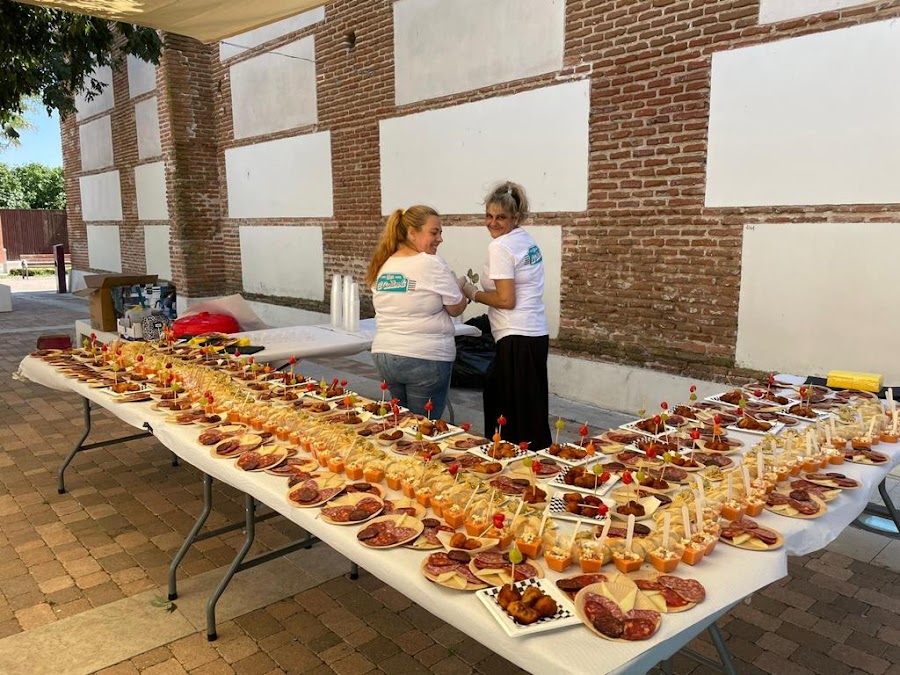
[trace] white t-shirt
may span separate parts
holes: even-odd
[[[515,284],[516,307],[508,310],[489,307],[488,314],[494,338],[498,341],[509,334],[535,337],[549,335],[543,300],[544,272],[541,252],[534,239],[521,226],[491,241],[488,250],[488,261],[485,267],[482,285],[485,291],[492,291],[496,288],[494,281],[498,279],[513,279]]]
[[[372,289],[377,328],[371,351],[437,361],[453,361],[455,357],[455,329],[451,318],[444,306],[456,304],[463,300],[456,278],[445,261],[437,255],[420,253],[413,256],[393,256],[387,260],[379,271],[375,285]]]

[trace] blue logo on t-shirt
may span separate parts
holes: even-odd
[[[542,262],[542,255],[538,246],[534,245],[529,248],[524,262],[530,265],[534,265],[538,264]]]
[[[398,273],[384,273],[377,278],[375,288],[376,292],[392,292],[403,293],[415,290],[416,285],[416,281],[408,279],[405,275]]]

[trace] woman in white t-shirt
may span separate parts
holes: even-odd
[[[451,318],[462,313],[467,304],[456,278],[445,261],[435,254],[442,240],[442,229],[437,211],[427,206],[417,205],[404,210],[396,210],[389,217],[374,255],[369,265],[366,280],[372,290],[377,329],[371,350],[376,366],[391,392],[401,405],[418,414],[426,414],[425,405],[430,399],[433,405],[431,418],[440,418],[445,407],[455,355],[455,329]]]
[[[523,186],[507,181],[496,186],[485,198],[486,224],[492,238],[480,291],[470,282],[463,283],[463,291],[470,300],[487,305],[493,335],[496,341],[496,355],[487,375],[483,397],[486,435],[490,435],[497,428],[497,420],[501,415],[508,420],[501,433],[504,439],[515,443],[528,442],[533,450],[547,448],[551,441],[548,419],[548,386],[547,365],[549,346],[549,332],[543,300],[544,270],[541,252],[536,242],[521,226],[528,214],[527,198]]]

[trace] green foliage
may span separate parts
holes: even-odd
[[[91,77],[91,73],[99,66],[119,67],[127,53],[158,64],[162,41],[155,30],[78,14],[5,0],[0,0],[0,93],[0,134],[9,139],[18,138],[17,125],[24,111],[27,99],[35,96],[50,111],[55,108],[62,116],[75,111],[75,95],[83,91],[88,100],[101,93],[106,84]]]
[[[13,170],[5,164],[0,163],[0,208],[28,208],[28,206],[22,186],[19,178]]]
[[[29,267],[27,277],[35,276],[53,276],[57,273],[55,267]],[[25,276],[25,271],[20,267],[11,267],[8,271],[9,276]]]
[[[0,163],[0,208],[45,209],[65,209],[66,203],[63,170],[59,167],[52,168],[38,163],[34,163],[13,167]]]

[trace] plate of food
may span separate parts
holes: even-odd
[[[579,466],[591,461],[593,457],[586,448],[576,444],[568,443],[561,444],[553,443],[547,448],[539,451],[535,453],[543,458],[548,458],[556,461],[566,466]]]
[[[494,550],[488,550],[477,554],[472,557],[470,564],[470,570],[485,583],[492,586],[500,586],[513,582],[512,573],[513,575],[512,564],[507,553]],[[531,578],[542,578],[544,574],[542,568],[534,561],[527,560],[515,565],[515,581],[520,581]]]
[[[258,472],[267,470],[276,466],[285,460],[288,456],[289,450],[286,446],[280,445],[266,447],[262,446],[244,453],[239,456],[235,465],[241,470],[251,472]]]
[[[811,483],[825,487],[842,489],[858,489],[861,485],[860,481],[846,476],[843,474],[835,472],[816,472],[812,473],[808,473],[803,477]]]
[[[266,472],[274,475],[287,476],[288,477],[300,472],[313,473],[318,471],[320,466],[316,460],[311,458],[305,458],[289,457],[283,462],[275,466],[266,468]]]
[[[419,503],[414,499],[402,496],[384,498],[385,506],[385,515],[395,514],[406,515],[416,518],[423,518],[426,512],[426,507]]]
[[[249,427],[241,424],[227,424],[211,428],[204,431],[199,435],[198,440],[201,445],[209,446],[213,446],[228,438],[242,435],[249,432]]]
[[[589,494],[594,494],[600,496],[606,495],[620,479],[620,474],[609,470],[601,464],[602,469],[597,474],[593,469],[582,466],[576,467],[570,467],[562,471],[547,484],[561,490],[573,490]]]
[[[817,496],[825,502],[828,503],[839,497],[842,490],[834,487],[828,487],[814,483],[810,481],[800,478],[801,479],[790,480],[789,487],[790,491],[797,490],[805,490],[813,495]]]
[[[612,504],[605,502],[595,495],[588,495],[572,492],[560,494],[556,493],[552,496],[549,507],[550,516],[557,519],[579,522],[587,522],[594,523],[603,522]]]
[[[891,459],[885,454],[869,449],[859,448],[850,448],[844,452],[844,457],[846,461],[853,463],[867,465],[879,465],[886,464]]]
[[[741,519],[727,523],[720,529],[719,539],[729,545],[753,551],[769,551],[781,548],[784,543],[784,538],[780,533],[770,528],[760,526],[753,520],[743,516]]]
[[[385,549],[404,545],[417,539],[422,533],[424,529],[424,523],[420,520],[404,514],[389,514],[373,519],[357,533],[357,538],[360,543],[368,548]]]
[[[583,573],[572,576],[561,578],[556,581],[556,585],[559,590],[563,592],[567,599],[574,603],[574,600],[578,592],[582,589],[593,584],[598,584],[608,580],[608,576],[603,573]]]
[[[776,491],[770,492],[766,499],[766,509],[779,515],[803,519],[814,519],[823,516],[827,510],[827,506],[823,500],[805,490],[794,490],[787,494]]]
[[[620,574],[615,574],[607,581],[590,585],[579,591],[575,598],[576,613],[585,625],[593,632],[604,639],[623,642],[644,640],[653,636],[657,631],[661,622],[661,614],[652,602],[641,594],[634,582]],[[645,598],[638,603],[638,597]]]
[[[509,442],[500,440],[502,441],[490,443],[470,449],[470,453],[486,459],[503,463],[504,465],[528,455],[529,451]]]
[[[438,549],[443,547],[438,535],[442,533],[447,533],[451,534],[455,532],[453,528],[443,523],[436,518],[423,518],[422,521],[424,530],[421,535],[414,541],[405,545],[408,548],[419,550],[431,550]]]
[[[549,457],[536,457],[532,457],[533,463],[528,466],[524,465],[528,458],[514,461],[508,465],[508,471],[518,477],[523,477],[530,478],[532,471],[538,480],[550,480],[558,474],[562,472],[564,468],[561,462]]]
[[[210,454],[216,458],[233,458],[255,449],[263,443],[263,438],[256,434],[243,434],[226,438],[220,441],[211,449]]]
[[[446,448],[450,450],[465,451],[485,445],[490,444],[489,440],[483,437],[468,434],[464,434],[445,441]]]
[[[634,579],[636,586],[656,607],[662,613],[679,613],[692,609],[705,599],[705,588],[699,581],[670,574],[658,574],[654,572],[642,578]]]
[[[448,424],[443,419],[433,420],[419,420],[417,424],[403,428],[406,433],[416,437],[420,434],[424,439],[435,442],[447,439],[463,432],[463,428]]]
[[[470,536],[462,532],[456,532],[438,531],[437,538],[447,551],[459,550],[463,550],[472,555],[495,548],[499,543],[499,539],[495,538]]]
[[[288,494],[288,500],[293,506],[307,508],[319,506],[332,499],[345,489],[345,479],[335,473],[308,479],[289,489]]]
[[[449,552],[442,551],[431,554],[424,559],[420,568],[424,576],[429,580],[438,585],[455,590],[472,591],[488,588],[487,584],[476,576],[469,568],[472,556],[467,552],[457,550]]]
[[[609,513],[613,518],[621,520],[627,520],[630,515],[634,515],[636,521],[646,520],[652,517],[655,512],[662,506],[663,502],[654,495],[630,500],[623,504],[615,504],[610,509]]]
[[[784,423],[780,422],[769,422],[757,419],[748,414],[744,414],[737,422],[726,427],[729,430],[760,435],[765,435],[769,434],[776,435],[785,427]]]
[[[384,507],[384,501],[376,494],[362,492],[343,493],[333,499],[324,506],[320,513],[322,520],[332,525],[352,525],[366,522],[381,513]]]
[[[516,583],[477,591],[476,595],[507,634],[511,637],[519,637],[580,624],[580,619],[569,607],[562,593],[552,583],[545,579],[531,578]]]

